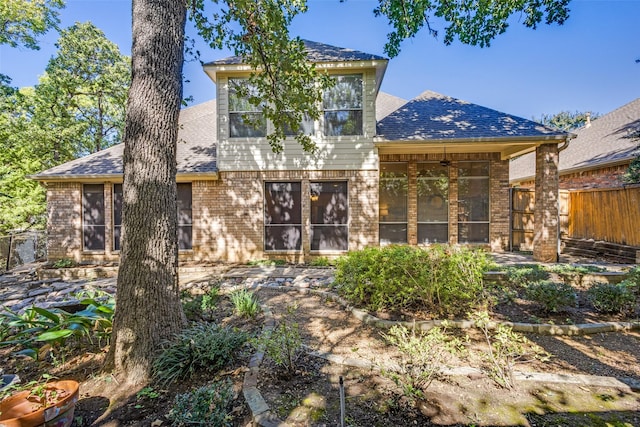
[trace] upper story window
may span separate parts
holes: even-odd
[[[249,84],[249,80],[245,78],[229,78],[229,133],[230,137],[264,137],[266,134],[266,121],[259,106],[255,106],[248,101],[258,96],[254,87]]]
[[[363,78],[362,74],[354,74],[352,75],[345,75],[335,76],[336,84],[324,92],[323,99],[324,121],[324,132],[325,136],[357,135],[363,135]]]

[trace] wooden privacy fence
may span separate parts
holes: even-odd
[[[510,205],[511,238],[510,240],[511,250],[529,251],[533,251],[534,225],[535,195],[534,190],[523,188],[511,188]],[[567,234],[568,230],[569,206],[569,192],[562,190],[559,195],[559,205],[560,229],[561,235]]]
[[[640,245],[640,184],[623,188],[596,189],[569,191],[563,190],[559,191],[559,218],[563,252],[589,256],[603,256],[621,262],[633,262],[640,253],[638,249]],[[533,251],[535,197],[535,193],[532,189],[512,188],[510,198],[511,232],[511,250]]]
[[[572,191],[569,194],[569,206],[568,237],[576,239],[591,239],[632,246],[640,246],[640,186],[621,188]]]

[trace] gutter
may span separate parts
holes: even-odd
[[[45,175],[28,175],[27,178],[38,181],[44,184],[48,183],[71,182],[123,182],[123,174],[96,175],[80,174],[66,174],[64,175],[53,175],[49,176]],[[219,172],[201,172],[197,173],[177,173],[176,178],[176,182],[186,182],[199,180],[202,181],[210,181],[219,179]]]

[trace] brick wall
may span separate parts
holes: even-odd
[[[221,179],[217,181],[198,181],[193,183],[194,260],[200,261],[221,259],[233,262],[241,262],[268,257],[274,259],[284,259],[291,262],[302,262],[315,256],[336,255],[331,253],[318,253],[312,254],[310,249],[309,184],[312,181],[332,180],[348,182],[349,213],[349,250],[359,249],[378,240],[377,218],[378,212],[378,178],[377,171],[263,171],[261,172],[227,172],[221,174]],[[264,252],[264,181],[294,181],[302,183],[302,251],[290,251]]]
[[[557,262],[558,254],[558,226],[559,222],[558,197],[558,146],[554,144],[542,144],[536,150],[536,165],[537,177],[535,185],[534,237],[533,242],[533,259],[541,262]]]
[[[560,172],[559,187],[562,190],[577,190],[597,188],[616,188],[621,187],[625,184],[622,179],[628,168],[628,164],[606,167],[597,169],[567,174]],[[535,180],[519,182],[518,187],[535,189]]]
[[[343,180],[348,182],[349,213],[349,250],[355,250],[378,243],[378,171],[280,171],[222,172],[218,180],[192,181],[193,249],[179,253],[180,260],[245,262],[252,259],[277,258],[293,262],[307,261],[315,256],[333,256],[337,253],[312,253],[310,249],[309,182],[319,180]],[[105,251],[89,253],[82,250],[82,215],[81,211],[82,183],[56,183],[48,185],[49,233],[49,259],[72,258],[78,262],[115,261],[120,254],[113,251],[112,218],[112,183],[105,183],[105,221],[107,225]],[[302,251],[264,253],[264,181],[296,181],[302,183]],[[452,162],[450,170],[449,243],[457,243],[457,177],[456,160],[489,160],[491,164],[490,187],[491,191],[490,248],[497,252],[508,246],[508,162],[500,160],[498,154],[461,154],[448,156]],[[439,154],[419,155],[383,155],[381,161],[407,161],[409,165],[409,243],[417,244],[417,162],[441,160]]]

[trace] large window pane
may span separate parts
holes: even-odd
[[[122,210],[122,201],[123,197],[122,188],[122,184],[114,184],[113,187],[113,249],[117,251],[120,250],[121,238]]]
[[[362,135],[363,131],[363,116],[362,112],[363,106],[363,91],[362,74],[353,75],[335,76],[336,82],[335,86],[325,90],[323,97],[324,120],[325,126],[325,135],[329,136],[352,135]]]
[[[83,185],[83,195],[82,199],[83,213],[83,246],[85,250],[105,250],[105,217],[104,194],[104,186],[101,184],[91,184],[89,185]]]
[[[458,195],[458,220],[459,224],[458,241],[461,243],[488,243],[489,239],[490,197],[489,168],[489,162],[462,162],[459,164]]]
[[[192,249],[192,192],[191,183],[177,183],[177,204],[178,226],[177,230],[178,234],[178,246],[180,250]]]
[[[256,99],[258,95],[256,89],[250,85],[248,79],[240,78],[231,78],[229,81],[229,133],[230,137],[261,137],[266,135],[266,122],[260,108],[262,107],[253,105],[250,101]]]
[[[401,243],[407,243],[407,207],[408,171],[406,163],[381,163],[380,167],[379,190],[379,206],[380,244]]]
[[[302,218],[301,201],[301,183],[297,182],[265,182],[265,201],[264,201],[265,213],[264,221],[265,227],[265,251],[284,250],[301,250],[301,244]]]
[[[418,243],[426,244],[431,243],[443,243],[448,242],[449,186],[448,166],[444,166],[439,163],[418,163],[417,169],[418,233]]]
[[[347,182],[312,182],[310,185],[310,203],[311,235],[311,250],[323,250],[344,251],[348,250],[348,205]]]

